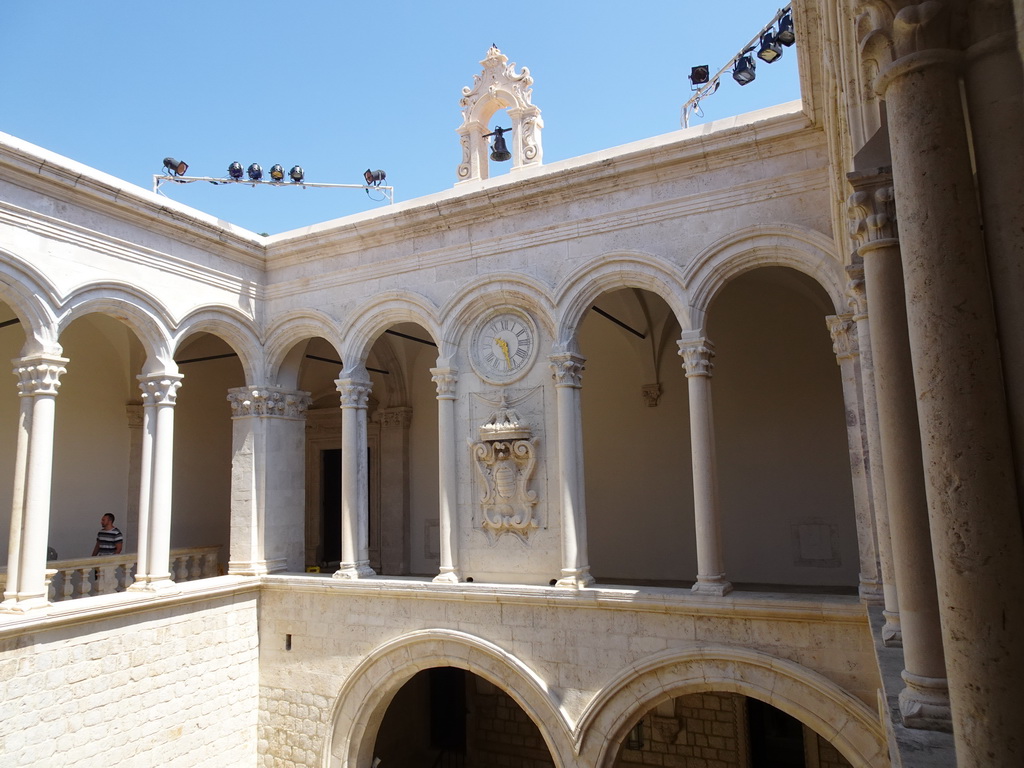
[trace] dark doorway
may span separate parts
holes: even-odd
[[[328,563],[341,562],[341,449],[326,449],[321,451],[321,507],[323,560]]]
[[[751,768],[805,768],[803,733],[803,726],[799,721],[782,711],[757,699],[747,698],[747,710],[750,745]]]

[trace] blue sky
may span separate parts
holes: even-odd
[[[678,130],[680,107],[691,94],[687,77],[693,65],[708,64],[715,73],[772,18],[783,2],[752,0],[728,2],[549,2],[545,3],[383,2],[232,0],[149,2],[118,0],[2,0],[0,26],[6,32],[0,51],[0,130],[149,189],[165,155],[188,161],[190,175],[224,177],[228,163],[302,165],[310,182],[359,183],[366,167],[385,169],[398,202],[450,188],[461,156],[456,131],[461,121],[458,101],[492,42],[534,77],[533,103],[542,109],[544,158],[547,163]],[[281,232],[381,206],[359,190],[301,189],[196,183],[165,186],[167,196],[255,232]],[[692,125],[799,98],[795,46],[771,66],[759,62],[756,81],[742,88],[727,76]]]

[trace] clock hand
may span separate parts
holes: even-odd
[[[503,338],[497,337],[499,338],[494,339],[501,349],[510,368],[512,367],[512,363],[510,357],[508,344]]]

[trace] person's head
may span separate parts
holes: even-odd
[[[107,513],[101,516],[101,525],[104,530],[108,530],[113,527],[114,521],[114,514]]]

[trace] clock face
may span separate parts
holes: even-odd
[[[517,312],[506,311],[489,317],[475,331],[471,359],[477,372],[485,379],[502,384],[515,379],[525,372],[533,361],[536,350],[536,335],[532,321],[528,317]]]

